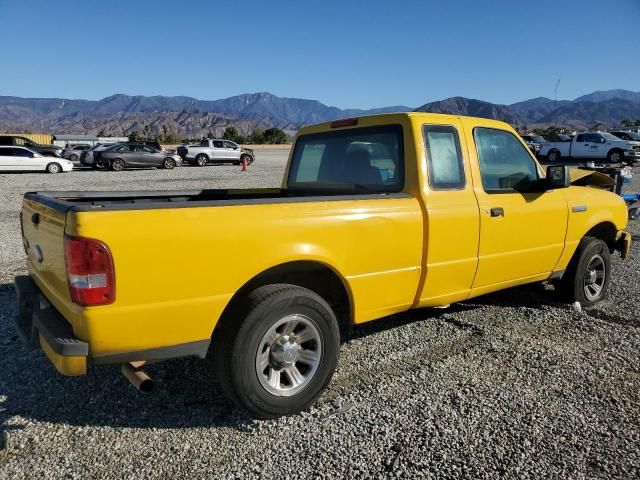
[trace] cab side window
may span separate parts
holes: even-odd
[[[437,190],[452,190],[463,189],[465,185],[465,176],[461,151],[457,132],[455,128],[451,126],[437,125],[425,125],[423,128],[423,135],[425,144],[428,170],[429,183],[432,189]]]
[[[538,171],[537,166],[525,147],[518,141],[514,135],[506,131],[488,128],[475,128],[474,135],[477,150],[481,176],[484,190],[488,193],[501,193],[514,191],[538,179]]]

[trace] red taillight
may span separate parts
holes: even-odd
[[[65,260],[67,276],[71,299],[75,304],[82,306],[92,306],[110,304],[115,300],[115,277],[112,257],[109,249],[105,244],[97,240],[78,237],[65,236]]]
[[[337,120],[332,122],[331,124],[331,128],[338,128],[357,125],[359,119],[355,118],[346,118],[348,119]]]

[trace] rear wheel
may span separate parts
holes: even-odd
[[[54,162],[47,165],[46,170],[49,173],[56,174],[61,172],[62,170],[62,166],[61,168],[60,164]]]
[[[339,352],[339,331],[336,318],[330,306],[317,294],[307,289],[291,285],[277,284],[258,288],[249,295],[237,310],[232,313],[216,334],[215,347],[217,375],[224,392],[234,401],[258,417],[269,418],[292,414],[305,409],[315,402],[331,379],[337,363]]]
[[[577,301],[586,306],[592,305],[606,298],[611,276],[610,252],[606,243],[600,239],[593,237],[585,237],[581,242],[562,280],[561,287],[570,300]]]
[[[163,164],[162,165],[164,169],[173,169],[176,165],[176,163],[174,159],[169,157],[163,160]]]
[[[208,157],[204,154],[200,154],[196,156],[196,164],[201,167],[203,167],[207,165],[208,161]]]
[[[607,159],[609,163],[623,163],[624,161],[624,156],[622,151],[620,150],[614,149],[609,152],[607,156]]]
[[[71,154],[70,159],[70,160],[74,162],[78,161],[78,157],[79,158],[77,154]]]
[[[547,158],[549,162],[557,162],[560,160],[561,156],[558,150],[552,150],[548,153]]]
[[[124,160],[120,159],[114,159],[113,161],[112,159],[110,166],[111,170],[116,171],[120,171],[124,170],[125,166],[125,164]]]

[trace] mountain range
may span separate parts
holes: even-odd
[[[201,100],[184,96],[133,96],[118,94],[98,100],[73,100],[57,98],[26,98],[0,95],[0,131],[96,134],[100,132],[113,135],[127,135],[134,131],[148,131],[151,135],[169,131],[183,137],[199,137],[211,131],[220,136],[226,127],[234,126],[245,135],[257,128],[279,127],[292,133],[303,125],[359,115],[413,110],[476,116],[503,120],[515,126],[547,126],[555,123],[577,129],[584,128],[597,123],[612,127],[623,120],[640,118],[640,93],[624,90],[610,90],[594,92],[571,100],[555,101],[544,96],[508,105],[495,104],[480,100],[458,97],[427,103],[417,108],[394,106],[366,110],[331,107],[315,100],[280,97],[265,92],[240,95],[218,100]]]

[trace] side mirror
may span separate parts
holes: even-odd
[[[554,165],[547,167],[546,178],[548,186],[552,189],[565,188],[569,187],[571,182],[570,178],[569,167],[567,166]]]

